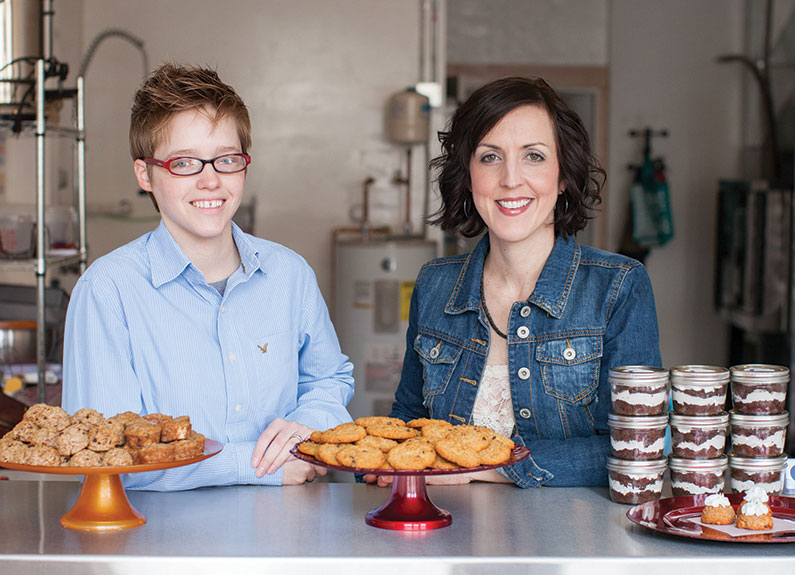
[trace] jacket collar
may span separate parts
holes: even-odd
[[[160,225],[151,234],[146,247],[152,271],[152,284],[157,288],[175,279],[182,274],[186,273],[198,282],[203,276],[184,253],[161,220]],[[233,237],[239,253],[245,274],[249,277],[257,270],[263,267],[259,252],[247,236],[233,221],[232,228]]]
[[[558,236],[552,250],[536,283],[535,289],[527,301],[543,309],[552,316],[558,318],[562,316],[581,257],[581,248],[573,238]],[[457,314],[467,311],[478,311],[480,304],[480,284],[483,271],[483,265],[490,248],[489,238],[487,233],[478,243],[465,261],[445,309],[446,313]]]

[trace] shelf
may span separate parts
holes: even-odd
[[[0,117],[0,131],[28,135],[32,136],[36,135],[35,130],[35,121],[24,120],[21,124],[21,129],[18,133],[13,131],[14,121]],[[61,136],[69,136],[80,137],[84,135],[77,128],[65,126],[46,125],[46,135]]]
[[[36,271],[38,263],[38,259],[34,258],[16,260],[12,259],[0,259],[0,270],[7,271]],[[77,264],[81,262],[81,258],[79,253],[72,255],[50,255],[45,257],[46,267],[63,267],[73,264]]]

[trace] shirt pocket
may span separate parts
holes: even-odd
[[[249,362],[259,377],[267,377],[271,379],[278,377],[287,380],[297,381],[297,343],[295,333],[290,330],[284,330],[275,333],[253,336],[247,345]]]
[[[423,387],[425,395],[436,395],[443,393],[454,371],[462,350],[461,346],[430,334],[418,334],[414,341],[414,350],[418,355],[423,368],[423,375],[424,383]]]
[[[573,404],[586,405],[596,399],[602,353],[602,336],[581,336],[556,339],[543,342],[537,347],[536,358],[539,363],[545,394],[561,401]]]

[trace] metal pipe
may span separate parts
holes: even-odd
[[[45,62],[42,58],[36,61],[36,125],[35,129],[36,149],[36,210],[37,214],[36,245],[36,268],[37,310],[37,355],[38,377],[37,386],[38,400],[41,404],[45,401],[46,369],[46,339],[45,310],[46,248],[45,195],[45,132],[46,128],[45,117]]]
[[[87,252],[86,211],[86,184],[85,161],[85,129],[84,106],[84,77],[77,77],[77,91],[75,104],[77,112],[77,120],[76,124],[77,132],[77,173],[78,215],[78,244],[80,261],[79,262],[80,273],[85,272],[87,265]]]

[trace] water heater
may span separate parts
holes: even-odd
[[[391,239],[340,239],[335,244],[335,272],[334,321],[343,353],[349,356],[354,366],[355,394],[348,408],[354,418],[369,415],[385,415],[389,413],[401,372],[411,295],[417,274],[423,264],[436,256],[436,244],[420,238],[401,238]]]

